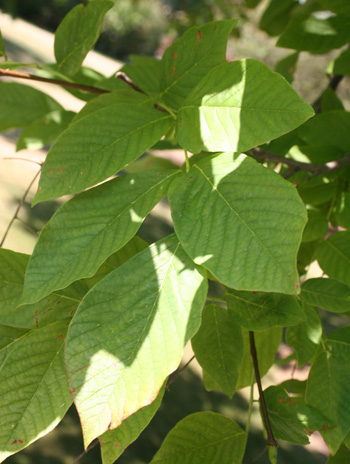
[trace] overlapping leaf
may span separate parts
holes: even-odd
[[[333,234],[318,247],[316,254],[316,258],[323,271],[330,277],[340,281],[350,286],[350,231],[343,231],[341,232],[337,232]]]
[[[240,327],[232,321],[226,309],[213,305],[209,305],[203,310],[201,326],[198,332],[192,339],[192,347],[197,360],[203,369],[229,397],[233,396],[238,378],[239,368],[241,364],[243,352],[243,340]]]
[[[62,110],[61,105],[47,95],[31,87],[15,83],[10,83],[0,82],[0,131],[24,126],[29,123],[44,116],[52,111],[58,110]]]
[[[93,1],[86,4],[81,3],[73,8],[65,17],[60,24],[56,31],[54,49],[59,72],[68,75],[74,75],[79,69],[85,57],[97,40],[100,34],[105,13],[114,5],[112,1]]]
[[[301,290],[301,299],[311,305],[323,308],[323,309],[337,313],[342,313],[350,311],[350,287],[336,280],[328,278],[327,279],[321,278],[307,279],[302,285]]]
[[[103,464],[113,464],[130,444],[137,439],[141,432],[149,423],[157,411],[161,403],[165,389],[165,385],[164,385],[157,397],[151,404],[142,408],[124,420],[120,426],[115,429],[106,432],[100,436],[101,451]]]
[[[348,1],[346,0],[320,0],[320,4],[326,9],[338,14],[342,14],[346,15],[350,18],[350,6]]]
[[[243,327],[249,330],[265,330],[271,327],[282,327],[299,324],[305,320],[305,315],[296,298],[292,296],[275,293],[253,292],[239,292],[234,290],[230,290],[225,297],[230,315],[234,321]]]
[[[35,121],[25,126],[24,130],[21,133],[17,143],[16,150],[18,151],[22,149],[39,149],[51,142],[62,132],[66,129],[73,119],[75,113],[70,111],[58,110],[47,114]]]
[[[348,192],[342,192],[342,194],[340,195],[336,204],[336,208],[335,215],[337,222],[339,225],[345,228],[350,229],[350,193]]]
[[[131,55],[130,57],[131,63],[124,66],[121,70],[123,72],[128,76],[135,85],[148,95],[155,97],[159,96],[160,88],[160,80],[161,62],[155,58],[147,56]]]
[[[329,349],[333,356],[340,360],[350,368],[350,326],[346,326],[337,329],[332,332],[327,339],[326,344],[327,348]]]
[[[125,419],[139,409],[151,403],[157,395],[165,379],[179,364],[184,346],[199,328],[201,310],[206,299],[207,283],[201,272],[186,255],[174,235],[157,242],[128,261],[101,281],[88,293],[79,307],[70,326],[66,348],[66,363],[70,386],[83,426],[84,440],[86,445],[93,439],[108,430],[117,427]]]
[[[0,401],[0,461],[29,445],[30,443],[51,431],[61,420],[71,404],[71,399],[68,389],[64,366],[63,349],[67,323],[61,321],[30,332],[15,341],[1,366]]]
[[[290,13],[294,7],[298,4],[295,0],[270,0],[268,7],[265,10],[260,20],[259,24],[259,28],[265,31],[272,36],[276,36],[281,34],[288,23],[290,17]]]
[[[326,72],[330,74],[336,74],[349,75],[350,73],[350,50],[344,50],[335,60],[331,61],[328,67],[327,68]]]
[[[228,36],[238,20],[231,20],[216,21],[208,23],[200,27],[195,26],[188,30],[165,51],[161,61],[161,75],[160,88],[161,92],[160,97],[166,104],[175,109],[179,108],[188,94],[207,73],[216,66],[225,62],[226,58],[226,49]]]
[[[293,186],[274,173],[244,155],[237,156],[230,153],[224,153],[206,158],[195,165],[190,170],[171,191],[169,196],[175,230],[185,250],[196,263],[205,265],[220,282],[230,287],[241,290],[254,290],[295,294],[300,290],[296,268],[296,255],[306,218],[305,209]]]
[[[322,325],[320,317],[317,310],[305,303],[303,307],[307,320],[296,326],[288,327],[286,331],[286,343],[290,345],[295,350],[298,361],[298,366],[301,366],[310,361],[316,354],[320,344],[322,336]]]
[[[245,448],[246,440],[246,434],[237,424],[230,419],[222,415],[211,412],[198,412],[190,415],[181,420],[169,433],[165,439],[161,447],[152,460],[151,464],[161,463],[168,464],[211,464],[215,463],[226,464],[238,464],[242,460]]]
[[[332,454],[336,453],[342,442],[350,430],[350,404],[348,400],[350,395],[350,367],[330,354],[329,352],[324,352],[316,360],[311,369],[309,376],[306,394],[306,402],[310,405],[319,410],[336,425],[331,427],[326,426],[320,431],[324,439]]]
[[[310,406],[305,404],[297,397],[290,397],[282,387],[278,386],[272,386],[264,390],[264,395],[272,430],[276,439],[282,439],[297,444],[304,445],[309,443],[308,435],[326,426],[328,426],[333,423],[318,410]]]
[[[264,64],[255,60],[240,60],[218,66],[209,72],[192,91],[179,109],[177,123],[177,138],[182,146],[193,153],[197,153],[203,150],[210,151],[227,151],[241,152],[276,138],[296,128],[313,115],[314,111],[294,90],[281,75],[272,71]]]
[[[282,334],[282,330],[280,327],[276,327],[255,333],[255,343],[258,356],[259,369],[261,377],[265,375],[274,362],[277,350],[281,342]],[[249,333],[247,329],[242,329],[244,348],[243,357],[239,374],[239,378],[237,382],[237,390],[251,385],[252,381],[255,382],[255,378],[253,375],[253,366],[250,349]]]
[[[172,118],[169,114],[154,109],[150,100],[145,100],[142,96],[139,104],[135,104],[135,99],[126,95],[122,98],[120,92],[116,92],[116,97],[108,96],[113,103],[107,106],[103,105],[98,109],[94,106],[94,111],[88,114],[85,108],[85,116],[75,120],[66,131],[62,133],[50,150],[43,166],[38,192],[35,197],[34,204],[40,201],[46,200],[66,194],[78,192],[103,180],[114,174],[126,165],[137,158],[147,149],[159,140],[164,133],[171,127]],[[94,100],[91,105],[95,105]]]
[[[131,175],[121,176],[75,197],[63,205],[43,229],[29,263],[22,302],[29,303],[37,301],[54,290],[65,287],[75,280],[80,278],[92,276],[109,255],[121,248],[137,231],[145,217],[160,200],[165,197],[169,186],[179,171],[172,170],[164,172],[146,171]]]
[[[338,16],[332,16],[326,19],[321,19],[311,15],[296,15],[290,21],[287,27],[282,34],[277,42],[277,46],[288,48],[300,51],[308,51],[312,53],[325,53],[335,48],[339,48],[347,43],[350,39],[350,18]]]

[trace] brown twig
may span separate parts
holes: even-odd
[[[254,368],[255,376],[258,388],[261,408],[267,434],[267,445],[277,447],[278,445],[274,437],[270,424],[269,418],[265,401],[262,388],[260,374],[258,366],[258,362],[256,349],[254,337],[254,331],[249,331],[250,346],[250,350]]]
[[[101,89],[91,86],[89,86],[77,83],[69,82],[57,79],[46,78],[34,75],[29,73],[2,69],[0,67],[0,76],[24,79],[37,81],[59,85],[59,86],[72,88],[84,91],[91,93],[100,94],[109,93],[108,90]]]
[[[96,439],[88,446],[88,448],[82,452],[79,456],[72,461],[72,464],[74,464],[78,463],[81,458],[82,458],[92,449],[100,442],[98,441],[100,440]]]
[[[196,356],[192,356],[188,362],[172,376],[168,381],[166,385],[167,390],[169,390],[170,385],[178,378],[189,365],[194,359],[195,357]]]
[[[307,163],[302,162],[273,153],[260,147],[256,147],[248,151],[251,156],[258,160],[271,161],[284,164],[293,169],[293,173],[300,170],[312,173],[314,177],[320,174],[330,173],[340,169],[346,166],[350,166],[350,154],[345,154],[338,160],[331,161],[327,163],[323,164]]]
[[[42,162],[36,161],[37,160],[32,160],[27,158],[15,157],[5,157],[1,159],[8,160],[14,160],[25,161],[30,162],[36,164],[40,166],[42,166]]]
[[[19,204],[18,205],[13,217],[12,218],[8,226],[0,243],[0,248],[2,247],[5,241],[11,227],[17,217],[20,210],[23,205],[26,198],[32,186],[41,172],[41,167],[38,172],[37,172],[27,188]]]

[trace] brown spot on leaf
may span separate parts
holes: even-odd
[[[49,308],[45,311],[43,312],[43,316],[50,311],[54,309],[51,307]]]
[[[76,313],[76,308],[74,309],[70,312],[70,315],[74,315],[75,311]]]
[[[60,304],[61,302],[59,299],[56,304]]]
[[[25,442],[22,440],[13,440],[15,441],[11,442],[11,444],[20,444]]]
[[[114,445],[115,449],[118,449],[120,446],[120,444],[118,443]]]
[[[297,405],[297,403],[292,401],[291,398],[288,403],[290,403],[288,404],[292,406]]]
[[[324,424],[322,428],[322,430],[325,430],[330,427],[329,424]]]
[[[76,389],[75,386],[74,388],[70,390],[71,395],[72,394],[75,393]]]
[[[37,328],[38,326],[38,310],[36,310],[35,313],[35,322]]]
[[[59,334],[58,338],[61,339],[63,339],[64,338],[62,334]]]
[[[42,188],[41,185],[40,187],[39,185],[38,192],[40,192]]]
[[[286,404],[287,402],[285,398],[283,397],[281,398],[279,398],[278,403],[282,404]]]
[[[202,36],[202,34],[200,30],[198,30],[197,37],[198,40],[201,40]]]
[[[174,60],[178,58],[178,55],[175,51],[172,56]]]

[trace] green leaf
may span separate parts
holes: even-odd
[[[165,51],[161,61],[161,67],[160,96],[163,101],[172,108],[177,109],[181,106],[189,91],[196,86],[199,81],[213,68],[225,62],[226,58],[226,49],[228,37],[232,29],[236,25],[237,21],[232,19],[227,20],[210,22],[200,27],[194,26],[188,30]]]
[[[71,122],[75,114],[74,112],[62,110],[56,110],[25,126],[24,130],[21,133],[17,142],[16,151],[23,149],[32,149],[36,150],[42,148],[49,143],[56,139],[58,135],[66,129]]]
[[[302,172],[303,176],[294,180],[297,185],[298,192],[304,203],[310,206],[314,206],[321,205],[333,199],[336,195],[337,186],[336,182],[333,182],[328,178],[324,176],[317,176],[310,179],[310,173]],[[309,176],[309,178],[306,182],[306,180]]]
[[[130,56],[131,63],[124,65],[120,71],[124,72],[132,81],[139,88],[148,95],[156,98],[160,92],[160,82],[161,62],[154,57],[135,55]]]
[[[230,152],[207,157],[193,166],[190,170],[171,190],[169,197],[175,230],[185,250],[196,263],[203,265],[221,282],[230,287],[242,290],[254,290],[295,294],[299,292],[299,284],[296,268],[296,255],[306,218],[305,209],[293,186],[274,172],[265,168],[254,160],[244,155],[235,155]]]
[[[276,439],[280,439],[297,444],[304,445],[309,443],[308,435],[323,428],[329,421],[320,411],[308,405],[302,403],[298,397],[289,396],[285,390],[279,386],[271,386],[264,390],[264,395],[272,430]]]
[[[25,272],[30,256],[0,248],[0,324],[16,327],[23,328],[33,329],[37,327],[41,328],[58,320],[69,318],[76,309],[80,301],[73,297],[67,297],[60,293],[52,294],[40,301],[34,305],[25,305],[18,308],[23,290]]]
[[[271,327],[281,327],[299,324],[305,320],[305,315],[296,298],[289,295],[271,293],[255,292],[242,292],[230,290],[225,296],[227,303],[230,316],[236,323],[249,330],[256,331],[266,330]]]
[[[332,87],[327,87],[322,96],[321,103],[321,110],[322,112],[338,110],[345,110],[344,106],[342,102],[336,94],[331,88]],[[349,57],[350,59],[350,54]]]
[[[334,357],[343,362],[350,368],[350,326],[346,326],[337,329],[332,332],[327,338],[326,343],[327,349],[331,352]]]
[[[344,50],[335,60],[331,61],[326,71],[327,73],[331,74],[350,75],[350,50]]]
[[[266,32],[271,36],[276,36],[281,34],[289,22],[290,14],[293,9],[299,3],[295,0],[270,0],[270,1],[261,18],[259,24],[259,28]]]
[[[64,288],[72,282],[80,278],[92,276],[107,257],[125,245],[137,231],[145,218],[155,205],[167,195],[167,190],[180,171],[170,170],[165,172],[147,171],[118,177],[95,188],[74,197],[60,208],[42,230],[28,266],[22,303],[32,303],[37,301],[54,290]]]
[[[350,127],[350,112],[337,110],[321,113],[313,118],[305,124],[298,130],[298,134],[307,144],[314,145],[322,145],[335,146],[344,153],[350,151],[350,141],[349,137]]]
[[[92,1],[86,5],[81,3],[73,8],[65,17],[60,24],[56,31],[54,49],[59,72],[68,75],[74,75],[79,69],[85,57],[97,40],[100,34],[105,13],[114,5],[111,1]]]
[[[320,354],[311,368],[308,380],[306,395],[306,402],[323,413],[327,417],[336,424],[333,428],[325,426],[320,432],[324,439],[332,454],[336,453],[343,440],[350,430],[350,411],[349,407],[350,387],[350,367],[337,359],[328,352],[325,352]]]
[[[237,464],[241,462],[244,453],[246,442],[246,434],[237,424],[230,419],[222,415],[208,411],[191,414],[182,419],[169,433],[163,442],[161,447],[152,460],[150,464],[162,463],[167,464],[211,464],[215,463],[226,464]]]
[[[177,126],[177,137],[180,144],[185,148],[193,153],[197,153],[203,150],[210,151],[226,151],[242,152],[275,138],[296,128],[314,114],[313,110],[295,91],[280,74],[273,72],[264,64],[255,60],[241,60],[236,62],[225,63],[209,72],[192,91],[184,102],[178,113]]]
[[[319,19],[312,15],[297,15],[292,17],[287,27],[282,34],[277,42],[277,46],[293,49],[299,51],[305,51],[322,54],[334,49],[339,48],[346,44],[350,39],[350,19],[338,16],[332,16],[326,19]]]
[[[311,360],[315,355],[317,353],[322,336],[322,325],[320,317],[317,310],[305,303],[303,307],[306,317],[306,321],[296,326],[288,327],[286,333],[286,343],[292,347],[296,353],[298,361],[298,366],[302,366]]]
[[[343,464],[347,462],[350,462],[350,450],[343,444],[342,444],[335,455],[329,457],[326,464]]]
[[[102,460],[103,464],[113,464],[130,444],[137,439],[143,429],[145,429],[159,408],[165,391],[165,384],[157,396],[157,397],[151,404],[140,409],[123,421],[121,425],[115,429],[107,431],[99,437],[101,448]]]
[[[66,346],[66,364],[69,382],[82,423],[85,445],[109,429],[115,429],[126,418],[155,399],[166,377],[177,368],[185,345],[198,329],[200,324],[200,314],[206,298],[207,283],[202,273],[185,254],[176,238],[173,234],[154,244],[129,260],[102,280],[85,296],[74,317],[69,329]]]
[[[14,346],[14,342],[20,338],[27,334],[28,330],[26,329],[16,328],[4,325],[0,325],[0,369],[3,362],[6,357],[7,357]]]
[[[119,104],[120,92],[116,92],[117,96],[113,104],[96,109],[92,112],[74,121],[65,132],[61,134],[50,150],[43,166],[39,184],[39,189],[34,199],[33,204],[69,193],[76,193],[109,177],[137,158],[157,141],[169,130],[173,118],[165,113],[154,109],[151,101],[142,99],[140,104],[135,104],[133,99],[126,103],[128,97]],[[111,93],[109,99],[113,98]]]
[[[322,239],[328,231],[328,220],[326,214],[326,212],[320,209],[314,208],[308,208],[307,212],[308,214],[308,221],[303,232],[302,242],[310,242],[318,239]]]
[[[53,429],[61,420],[71,404],[71,397],[68,389],[64,365],[63,353],[65,333],[67,329],[67,323],[62,321],[28,333],[15,341],[8,354],[1,366],[0,403],[0,461],[24,448]]]
[[[257,332],[254,335],[256,348],[258,355],[258,364],[261,377],[263,377],[268,371],[274,362],[276,354],[282,338],[282,328],[278,327],[276,328],[272,328],[265,331]],[[237,382],[237,390],[251,385],[252,381],[255,382],[255,377],[253,377],[253,367],[250,350],[249,331],[243,328],[242,330],[244,345],[244,350],[240,372],[239,378]]]
[[[204,308],[202,315],[202,320],[200,328],[196,335],[191,339],[192,347],[197,360],[203,369],[228,396],[232,398],[234,393],[238,377],[239,368],[241,364],[243,352],[243,340],[240,327],[233,322],[228,313],[227,309],[212,304]]]
[[[295,52],[280,60],[276,63],[275,67],[275,71],[279,73],[290,83],[293,81],[296,68],[299,56],[299,52]]]
[[[350,231],[343,231],[341,232],[337,232],[333,234],[325,241],[321,243],[316,252],[316,258],[322,270],[330,277],[340,281],[350,286]]]
[[[319,0],[321,5],[326,9],[338,14],[343,14],[349,16],[350,16],[350,6],[348,0]]]
[[[9,83],[0,82],[0,132],[10,129],[24,126],[33,121],[42,117],[52,111],[63,109],[57,102],[47,95],[31,87],[11,82]]]
[[[311,305],[316,306],[335,313],[341,313],[350,311],[350,287],[336,280],[328,278],[315,278],[306,280],[302,285],[301,290],[301,299]]]
[[[5,46],[1,32],[1,29],[0,32],[0,56],[3,56],[7,61],[7,54],[6,56]]]
[[[348,192],[342,192],[338,198],[337,201],[335,209],[335,216],[337,223],[341,226],[345,228],[350,229],[350,193]]]

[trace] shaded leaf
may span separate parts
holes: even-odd
[[[308,436],[316,430],[321,430],[325,425],[331,422],[321,412],[314,408],[301,402],[298,397],[289,396],[285,390],[279,386],[271,386],[264,390],[264,395],[272,430],[276,439],[282,439],[297,444],[304,445],[309,443]]]
[[[316,252],[316,258],[322,270],[330,277],[340,281],[350,286],[350,231],[343,231],[341,232],[337,232],[333,234],[325,241],[321,243]]]
[[[346,44],[350,39],[350,18],[336,16],[332,16],[326,19],[319,19],[312,15],[297,15],[292,17],[287,27],[277,41],[277,46],[293,49],[299,51],[308,51],[312,53],[325,53],[333,49],[339,48]]]
[[[225,62],[226,58],[226,49],[228,37],[237,20],[227,20],[210,22],[200,27],[194,26],[188,30],[165,51],[161,61],[161,67],[160,96],[163,101],[172,108],[177,109],[181,106],[187,95],[208,72],[215,67]]]
[[[301,290],[301,299],[311,305],[316,306],[335,313],[342,313],[350,311],[350,287],[336,280],[329,278],[315,278],[306,280],[302,285]]]
[[[299,52],[295,52],[280,60],[276,63],[275,67],[275,71],[279,73],[290,83],[293,81],[296,68],[299,56]]]
[[[346,326],[337,329],[332,332],[328,337],[326,341],[326,345],[328,349],[332,354],[335,357],[341,361],[349,367],[350,367],[350,326]]]
[[[308,208],[307,212],[308,214],[308,221],[303,232],[302,242],[310,242],[324,237],[328,231],[328,221],[327,217],[326,212],[320,209],[314,208]]]
[[[238,378],[238,374],[242,359],[243,351],[243,340],[240,327],[232,321],[226,309],[212,304],[204,308],[202,315],[202,320],[200,328],[196,335],[191,339],[192,347],[197,360],[203,369],[214,381],[229,397],[233,396]]]
[[[1,366],[0,401],[0,461],[20,450],[50,431],[59,423],[71,404],[71,399],[68,388],[64,366],[63,351],[65,335],[67,328],[67,323],[62,321],[30,332],[16,341]]]
[[[266,374],[274,362],[276,354],[282,338],[282,328],[278,327],[254,333],[255,342],[257,353],[259,370],[262,378]],[[255,384],[255,378],[253,375],[253,364],[251,358],[249,336],[248,330],[242,329],[244,345],[244,349],[242,363],[241,365],[239,378],[237,382],[237,390],[251,385],[252,379]]]
[[[329,457],[326,464],[343,464],[350,461],[350,450],[343,444],[342,444],[335,455]]]
[[[335,216],[337,223],[341,226],[345,228],[350,229],[350,193],[348,192],[342,192],[338,197],[335,209]]]
[[[343,52],[334,60],[330,62],[327,68],[326,72],[330,74],[350,75],[350,50],[346,49],[348,50],[341,51]]]
[[[177,423],[177,424],[169,433],[163,442],[161,447],[152,460],[151,464],[159,463],[174,464],[210,464],[214,463],[227,464],[237,464],[242,461],[246,443],[246,434],[237,424],[230,419],[222,415],[211,412],[199,412],[189,415]]]
[[[319,0],[321,5],[326,9],[338,14],[342,14],[346,15],[350,18],[350,6],[348,1],[346,0]]]
[[[206,298],[207,286],[206,279],[182,250],[176,238],[173,234],[154,244],[129,260],[102,280],[86,295],[78,309],[70,326],[66,347],[66,364],[69,383],[82,423],[85,445],[109,429],[114,429],[126,418],[155,399],[166,377],[177,368],[185,345],[198,329],[200,324],[200,314]]]
[[[124,65],[120,71],[124,72],[132,81],[139,88],[148,95],[155,97],[159,96],[160,88],[160,80],[161,62],[154,57],[137,55],[131,55],[130,57],[131,63]]]
[[[230,316],[236,323],[249,330],[256,331],[266,330],[271,327],[281,327],[299,324],[305,320],[305,315],[296,298],[292,296],[288,295],[270,293],[256,292],[242,292],[231,290],[225,296],[227,303]]]
[[[74,112],[62,110],[56,110],[25,126],[25,127],[21,133],[16,146],[16,151],[23,149],[33,149],[35,150],[40,149],[57,138],[58,135],[66,129],[71,122],[75,114]]]
[[[319,145],[334,146],[344,152],[350,151],[350,141],[349,137],[350,125],[350,112],[339,110],[334,110],[319,114],[303,125],[298,131],[299,136],[307,143],[311,145]]]
[[[0,32],[0,56],[3,56],[7,61],[7,54],[6,56],[5,46],[1,32],[1,29]]]
[[[13,128],[22,127],[31,122],[42,117],[51,111],[62,110],[61,105],[47,95],[33,88],[28,86],[10,82],[0,82],[0,132]]]
[[[306,218],[305,209],[293,186],[275,173],[248,157],[231,153],[224,153],[206,158],[194,165],[187,174],[183,176],[170,192],[169,197],[175,230],[185,250],[197,264],[203,264],[221,282],[230,287],[242,290],[258,290],[296,294],[299,290],[299,284],[296,268],[296,255]]]
[[[182,105],[178,113],[177,126],[177,137],[180,144],[192,153],[197,153],[203,150],[210,151],[228,151],[241,152],[266,142],[294,129],[313,115],[314,111],[294,90],[281,75],[272,71],[264,64],[255,60],[242,60],[234,62],[225,63],[209,72],[192,91]]]
[[[331,88],[332,87],[327,87],[322,96],[321,103],[321,110],[322,112],[338,110],[345,110],[344,106],[341,100]],[[349,54],[349,58],[350,60],[350,56]]]
[[[317,353],[322,336],[322,325],[320,317],[317,310],[305,303],[303,307],[306,317],[306,321],[296,326],[288,327],[286,331],[286,343],[290,345],[295,350],[298,361],[298,366],[301,366],[310,361],[315,355]]]
[[[56,31],[54,49],[59,72],[68,75],[74,75],[79,69],[85,57],[97,40],[100,34],[105,13],[114,5],[112,1],[93,1],[86,4],[81,3],[68,12],[60,24]]]
[[[107,431],[99,437],[101,448],[102,460],[103,464],[113,464],[130,444],[137,439],[143,429],[145,429],[157,411],[161,403],[165,389],[165,384],[157,396],[157,397],[151,404],[140,409],[123,421],[121,425],[115,429]]]
[[[350,367],[337,359],[328,352],[324,352],[320,354],[311,368],[309,376],[306,394],[306,402],[323,413],[327,417],[336,424],[333,428],[325,426],[320,432],[324,439],[332,454],[336,453],[343,440],[350,430],[350,404],[348,400],[350,396]]]
[[[179,171],[172,170],[164,172],[148,171],[118,177],[95,188],[74,197],[60,208],[42,230],[28,266],[22,303],[33,303],[54,290],[66,287],[72,282],[80,278],[92,276],[106,258],[126,244],[137,231],[146,216],[157,203],[167,195],[167,190]]]
[[[172,117],[165,113],[154,109],[151,101],[142,99],[140,104],[135,104],[133,97],[127,104],[128,96],[120,103],[120,92],[116,92],[116,100],[108,106],[104,106],[74,121],[65,132],[61,134],[50,150],[43,166],[39,184],[39,189],[34,199],[33,204],[66,194],[78,192],[111,176],[138,157],[158,140],[171,126]]]
[[[270,0],[270,1],[261,18],[259,24],[259,28],[265,31],[271,36],[276,36],[281,34],[287,25],[290,18],[290,14],[293,9],[299,3],[295,0]]]

